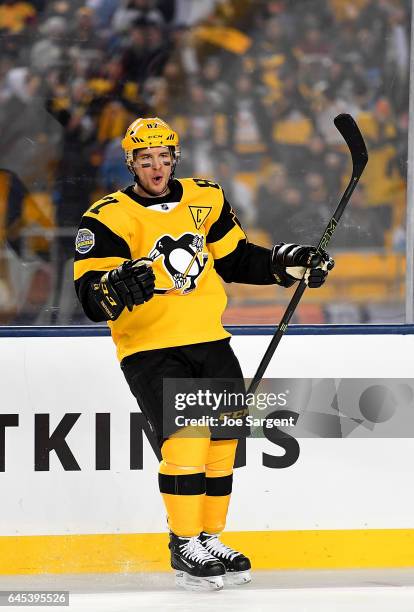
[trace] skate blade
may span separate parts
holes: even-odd
[[[217,591],[223,589],[224,584],[223,581],[223,576],[214,576],[202,578],[192,576],[182,571],[177,571],[175,575],[175,582],[178,587],[191,591]]]
[[[238,572],[226,572],[224,579],[224,584],[228,586],[237,586],[245,584],[251,582],[251,575],[249,570]]]

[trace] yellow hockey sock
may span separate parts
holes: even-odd
[[[161,449],[162,459],[159,470],[159,486],[167,512],[169,529],[176,535],[189,537],[197,535],[203,530],[203,503],[205,496],[206,487],[205,466],[210,443],[210,439],[206,437],[190,438],[174,436],[165,441]]]
[[[206,494],[204,498],[203,519],[203,531],[213,534],[222,532],[225,526],[232,488],[233,470],[235,456],[238,440],[212,440],[208,452],[206,463]]]

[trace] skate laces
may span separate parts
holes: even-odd
[[[201,543],[198,537],[199,536],[195,536],[185,540],[186,541],[179,545],[180,553],[187,557],[191,560],[203,564],[209,561],[217,561],[217,559],[213,556],[210,553]]]
[[[205,539],[203,539],[203,544],[209,552],[216,556],[232,561],[234,558],[241,555],[241,553],[227,546],[220,541],[217,534],[205,534]]]

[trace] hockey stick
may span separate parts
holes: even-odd
[[[364,140],[356,123],[352,117],[348,114],[340,114],[334,120],[335,126],[341,134],[347,145],[351,154],[353,167],[352,171],[352,175],[348,185],[317,246],[317,252],[326,248],[334,233],[341,217],[363,172],[368,160],[368,154]],[[255,374],[249,386],[247,393],[254,393],[260,383],[273,355],[306,288],[306,283],[304,278],[299,283],[273,337]]]

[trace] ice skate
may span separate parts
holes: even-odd
[[[176,585],[187,590],[198,591],[215,591],[223,588],[223,577],[226,571],[223,563],[214,556],[210,554],[207,550],[201,543],[198,536],[190,537],[180,537],[170,532],[171,567],[176,570]]]
[[[251,581],[251,576],[250,571],[251,567],[250,560],[243,554],[223,544],[219,539],[218,534],[210,534],[202,532],[199,537],[202,544],[206,550],[217,559],[221,561],[225,566],[226,572],[224,579],[225,584],[232,585],[241,585]]]

